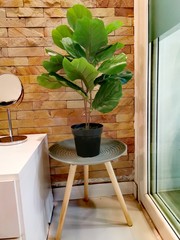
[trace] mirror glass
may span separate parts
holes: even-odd
[[[11,107],[9,106],[16,103],[21,99],[22,91],[23,93],[23,88],[21,83],[18,77],[12,74],[3,74],[1,75],[0,76],[0,107],[4,107],[6,106]]]
[[[14,136],[12,130],[11,116],[10,112],[10,108],[15,108],[17,104],[18,104],[22,101],[24,93],[22,84],[21,83],[21,82],[17,76],[13,74],[4,74],[0,75],[0,108],[5,108],[7,109],[7,113],[9,130],[9,136],[1,137],[0,138],[0,145],[12,145],[21,143],[27,140],[27,136]]]

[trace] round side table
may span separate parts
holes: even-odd
[[[62,207],[60,214],[58,226],[56,234],[56,240],[60,240],[64,223],[65,218],[68,205],[73,183],[77,165],[84,165],[84,200],[88,202],[88,187],[89,169],[89,165],[92,165],[104,163],[109,176],[122,209],[127,222],[128,226],[132,226],[132,221],[127,209],[125,202],[118,183],[112,166],[111,161],[116,159],[123,155],[127,150],[127,146],[122,142],[112,139],[105,138],[101,140],[100,154],[94,157],[86,157],[86,158],[78,156],[76,153],[74,141],[73,139],[69,139],[61,142],[57,142],[49,148],[49,154],[52,158],[56,160],[70,165],[70,167],[67,181],[66,186]]]

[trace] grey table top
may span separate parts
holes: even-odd
[[[78,156],[76,152],[75,147],[74,139],[70,139],[58,142],[52,145],[49,149],[49,155],[54,159],[61,162],[69,164],[80,165],[93,165],[103,163],[117,159],[117,158],[126,153],[127,149],[127,147],[124,143],[117,140],[106,138],[101,138],[100,154],[94,157],[82,157]]]

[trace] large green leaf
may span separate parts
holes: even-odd
[[[85,57],[86,55],[82,47],[77,43],[70,38],[68,36],[67,38],[63,38],[62,40],[62,44],[63,44],[65,50],[74,58],[76,58]]]
[[[95,68],[94,66],[87,62],[88,61],[84,58],[75,59],[71,62],[65,58],[64,57],[63,63],[63,67],[66,73],[68,78],[73,81],[77,79],[81,79],[84,83],[87,89],[87,91],[91,91],[94,87],[94,81],[98,74],[98,72]]]
[[[121,21],[117,20],[116,20],[112,22],[106,26],[106,30],[107,34],[108,34],[116,30],[122,26],[123,26],[123,23]]]
[[[111,75],[109,75],[103,74],[99,76],[95,79],[94,84],[97,85],[97,84],[102,85],[105,81],[109,81],[108,80],[113,78],[119,80],[123,86],[125,84],[132,78],[133,75],[131,71],[127,70],[125,71],[123,71],[117,74]]]
[[[123,85],[127,83],[132,77],[133,75],[131,71],[127,70],[122,72],[118,74],[117,73],[116,79],[118,79],[122,82],[120,83],[123,84]]]
[[[56,28],[52,30],[52,38],[55,44],[59,47],[63,49],[64,49],[64,47],[62,43],[61,42],[62,39],[66,37],[68,37],[72,38],[73,31],[66,25],[61,25]]]
[[[114,43],[116,44],[106,46],[106,47],[101,49],[96,55],[95,58],[97,62],[100,62],[108,59],[112,57],[117,50],[122,48],[123,46],[124,48],[124,44],[120,43]]]
[[[90,19],[86,17],[77,21],[76,28],[73,35],[73,39],[85,48],[86,53],[86,57],[88,60],[89,61],[94,60],[94,57],[97,52],[103,47],[107,45],[108,41],[107,35],[103,21],[99,19]]]
[[[103,113],[107,113],[111,111],[117,106],[122,95],[122,86],[120,81],[116,79],[112,78],[109,78],[109,80],[104,82],[103,83],[100,87],[100,88],[95,97],[92,104],[92,107],[97,110]]]
[[[44,61],[43,63],[43,67],[49,72],[56,72],[61,69],[62,69],[62,62],[64,57],[61,55],[57,55],[55,56],[51,56],[49,61]]]
[[[99,76],[95,79],[94,83],[95,85],[99,84],[100,85],[104,83],[102,82],[109,80],[107,79],[111,78],[112,75],[107,75],[103,74]]]
[[[59,82],[64,86],[72,88],[74,90],[80,94],[83,98],[87,98],[87,94],[85,93],[83,89],[74,83],[65,78],[61,76],[56,73],[50,73],[50,76],[54,76],[58,81]]]
[[[71,28],[75,30],[76,26],[77,20],[83,18],[83,17],[92,18],[92,15],[90,11],[85,6],[78,4],[75,5],[71,8],[68,9],[67,14],[67,18],[68,22],[71,27]]]
[[[57,79],[52,76],[49,76],[49,74],[43,74],[39,76],[38,75],[37,80],[38,84],[46,88],[51,89],[56,89],[61,87],[64,85],[61,82],[57,81]]]
[[[119,54],[121,55],[117,55],[113,57],[106,61],[104,61],[98,69],[98,71],[99,71],[105,74],[111,75],[121,73],[119,72],[123,71],[127,64],[127,56],[123,53]]]

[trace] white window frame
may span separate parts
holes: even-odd
[[[171,228],[158,209],[152,199],[148,193],[148,172],[147,149],[147,121],[148,123],[147,115],[148,105],[147,101],[148,89],[148,0],[134,0],[135,26],[135,88],[135,181],[138,186],[138,198],[145,208],[155,225],[160,234],[164,240],[179,240]]]

